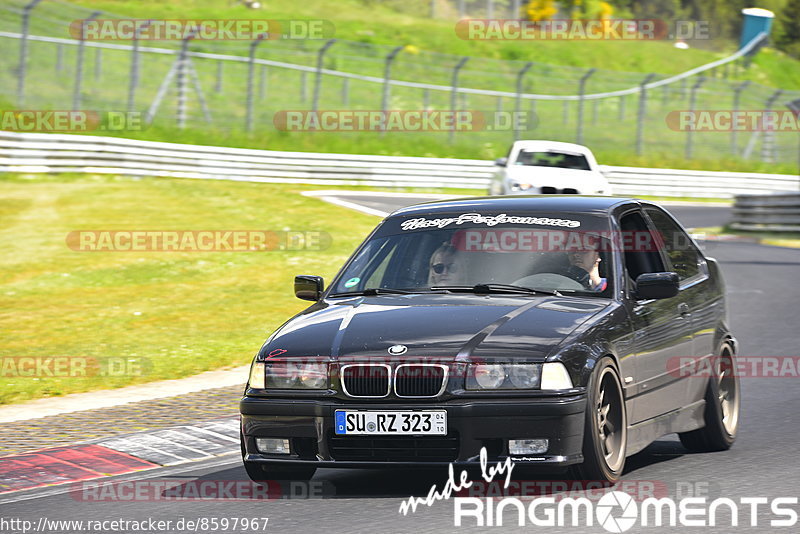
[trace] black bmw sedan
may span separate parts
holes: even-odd
[[[551,196],[472,198],[428,203],[400,209],[382,221],[350,258],[327,288],[318,276],[296,276],[296,296],[314,303],[272,334],[255,357],[240,407],[242,455],[251,479],[308,479],[319,468],[463,465],[510,460],[526,466],[568,467],[583,479],[617,481],[627,458],[664,434],[678,433],[683,444],[693,450],[708,451],[729,449],[737,434],[740,398],[734,360],[737,345],[728,325],[723,281],[717,261],[706,257],[679,223],[661,207],[640,200],[603,197]]]

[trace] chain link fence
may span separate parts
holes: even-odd
[[[71,38],[68,26],[78,19],[119,17],[56,1],[34,2],[11,0],[0,6],[0,67],[7,75],[0,78],[0,100],[8,110],[91,110],[99,112],[138,111],[149,125],[233,132],[275,132],[274,114],[287,110],[479,110],[493,118],[482,131],[456,132],[431,131],[413,133],[424,138],[471,144],[479,158],[483,146],[504,146],[517,138],[538,138],[581,143],[601,152],[720,160],[724,158],[793,164],[798,161],[798,132],[679,131],[670,126],[669,115],[682,110],[783,110],[786,102],[800,98],[800,91],[784,91],[740,80],[744,57],[721,61],[680,77],[552,65],[544,63],[468,57],[341,40],[185,41],[84,41]],[[537,118],[513,125],[507,116],[515,110]],[[515,3],[497,1],[493,8],[511,9]],[[384,132],[387,140],[410,133]]]

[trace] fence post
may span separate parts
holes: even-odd
[[[451,113],[456,113],[458,106],[457,98],[458,100],[458,79],[461,68],[462,68],[470,58],[465,56],[460,59],[453,69],[451,80],[451,97],[450,101]],[[453,143],[454,140],[455,130],[451,129],[449,133],[449,142]]]
[[[517,72],[516,87],[515,114],[513,119],[514,123],[513,129],[514,131],[514,140],[518,140],[520,132],[519,123],[519,117],[521,110],[521,97],[523,89],[523,82],[525,74],[529,71],[533,64],[532,62],[528,62]]]
[[[435,19],[437,15],[436,8],[436,1],[438,0],[430,0],[430,17],[431,19]]]
[[[647,90],[646,85],[657,75],[654,73],[649,73],[640,84],[639,104],[638,108],[636,134],[636,151],[637,155],[642,155],[643,151],[643,134],[644,122],[646,111]]]
[[[177,125],[181,130],[185,127],[187,103],[187,89],[188,67],[188,50],[189,42],[195,35],[193,30],[183,39],[180,52],[177,69]]]
[[[393,62],[396,57],[404,48],[404,46],[397,46],[385,57],[384,78],[384,85],[383,89],[381,109],[385,124],[390,98],[390,85],[391,67]],[[385,135],[385,127],[382,127],[381,131],[381,135]]]
[[[465,4],[464,0],[458,0],[458,17],[462,19],[465,15]]]
[[[579,83],[577,127],[576,143],[580,145],[583,141],[583,126],[584,104],[585,85],[588,78],[592,76],[596,70],[595,68],[591,68],[580,78]]]
[[[132,50],[128,97],[128,110],[132,112],[135,108],[135,95],[139,82],[139,38],[140,32],[147,28],[151,23],[153,21],[146,21],[143,25],[135,30],[132,41]]]
[[[424,89],[423,94],[423,108],[424,110],[428,110],[430,106],[430,90],[428,89]]]
[[[300,71],[300,92],[301,102],[306,102],[308,98],[307,92],[307,71]]]
[[[696,95],[697,91],[706,80],[705,76],[699,76],[692,87],[690,95],[689,108],[690,113],[694,112],[696,105]],[[689,128],[686,133],[686,138],[685,157],[687,160],[692,158],[693,152],[693,132],[692,128]]]
[[[78,46],[75,82],[73,96],[73,103],[72,110],[78,111],[81,105],[81,95],[83,76],[83,64],[85,49],[85,41],[84,36],[86,23],[93,20],[103,12],[99,11],[96,11],[91,14],[89,18],[81,21],[80,31],[80,42]]]
[[[623,95],[619,97],[618,104],[618,120],[622,122],[625,118],[625,95]]]
[[[763,162],[770,163],[774,163],[775,141],[775,131],[774,127],[769,129],[764,129],[764,134],[761,154]],[[765,104],[765,112],[771,112],[775,102],[783,92],[783,90],[778,89],[768,98]]]
[[[335,39],[330,39],[322,46],[318,52],[314,88],[312,106],[312,111],[315,116],[317,114],[321,87],[324,55],[327,51],[337,40]]]
[[[562,114],[563,124],[566,125],[568,124],[569,116],[569,101],[564,99],[563,104],[563,112]]]
[[[344,78],[342,82],[342,104],[345,108],[349,106],[349,78]]]
[[[733,113],[739,111],[741,94],[751,83],[750,79],[737,85],[734,89],[733,104]],[[731,151],[733,155],[737,155],[738,149],[737,129],[734,126],[731,130]]]
[[[254,85],[253,81],[255,68],[255,55],[257,46],[268,36],[263,33],[258,35],[256,39],[250,43],[249,50],[248,75],[247,83],[246,106],[246,132],[252,132],[252,118],[254,104],[253,85]]]
[[[494,1],[492,0],[487,0],[487,18],[489,19],[493,19],[494,17]]]
[[[521,18],[520,17],[520,11],[521,7],[520,4],[520,0],[512,0],[511,7],[512,12],[511,17],[511,18],[516,20]]]
[[[224,66],[222,60],[218,60],[217,62],[216,77],[214,91],[217,93],[221,93],[223,89],[223,68]]]
[[[63,69],[63,45],[58,44],[57,46],[56,67],[56,71],[60,73]]]
[[[99,81],[101,77],[102,73],[102,48],[95,48],[95,53],[94,76],[95,81]]]
[[[27,71],[28,41],[29,25],[30,16],[31,12],[41,0],[33,0],[23,8],[21,34],[19,65],[17,75],[17,104],[19,108],[23,108],[25,100],[25,82]]]

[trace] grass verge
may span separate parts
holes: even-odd
[[[330,278],[378,219],[295,193],[310,187],[217,181],[124,178],[100,176],[27,177],[3,174],[0,178],[0,244],[6,252],[0,260],[0,329],[4,332],[0,352],[3,370],[0,376],[0,404],[192,375],[204,371],[247,363],[272,330],[306,306],[292,295],[293,275],[312,272]],[[283,230],[327,232],[333,238],[328,249],[261,252],[80,252],[69,249],[64,238],[73,230]],[[19,376],[21,357],[99,360],[113,358],[119,365],[94,376]]]

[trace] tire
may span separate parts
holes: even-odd
[[[695,452],[711,452],[728,450],[733,444],[737,435],[740,416],[740,387],[739,378],[735,371],[733,348],[726,342],[722,347],[714,367],[715,376],[710,377],[705,396],[706,404],[704,414],[705,426],[699,429],[679,434],[680,442],[689,450]]]
[[[583,449],[584,462],[573,470],[576,476],[584,480],[603,481],[613,483],[619,480],[625,467],[627,444],[627,417],[623,392],[619,374],[612,359],[604,356],[598,363],[590,378],[588,390],[588,400],[585,418]]]
[[[244,437],[240,432],[240,446],[244,467],[247,474],[250,479],[255,482],[262,482],[272,480],[305,481],[310,480],[315,473],[316,468],[307,466],[295,466],[280,464],[271,464],[259,462],[247,461],[244,459],[246,454],[244,442]]]

